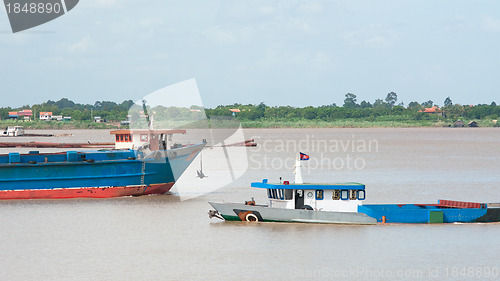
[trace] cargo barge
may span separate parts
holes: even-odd
[[[206,141],[191,145],[169,144],[169,140],[173,134],[185,134],[186,130],[119,130],[110,132],[115,136],[115,148],[90,151],[67,151],[55,153],[41,153],[37,151],[32,151],[26,154],[12,153],[0,155],[0,199],[55,199],[88,197],[93,198],[104,198],[124,196],[134,196],[154,194],[160,194],[168,192],[205,145]]]

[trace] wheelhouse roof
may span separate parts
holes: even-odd
[[[255,182],[251,183],[251,187],[271,189],[282,189],[305,190],[340,190],[344,189],[355,190],[365,190],[365,184],[350,182],[352,183],[336,183],[328,184],[308,183],[298,184],[292,183],[288,184],[282,183],[267,183],[267,179],[265,179],[261,182]]]

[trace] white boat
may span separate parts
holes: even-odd
[[[24,128],[21,126],[9,126],[2,132],[1,132],[0,136],[7,136],[11,137],[22,136],[24,135]]]
[[[287,181],[276,183],[268,183],[267,178],[260,182],[251,183],[252,187],[266,189],[269,200],[268,204],[258,206],[253,199],[244,203],[224,203],[208,202],[215,210],[209,211],[209,216],[221,218],[230,221],[292,222],[313,223],[348,224],[377,224],[376,219],[358,211],[358,207],[365,198],[365,185],[358,183],[310,184],[302,182],[300,169],[301,163],[297,157],[295,183]]]
[[[322,184],[311,184],[303,183],[300,171],[300,159],[296,163],[296,176],[293,184],[287,181],[276,183],[268,183],[267,178],[260,182],[253,182],[250,186],[266,189],[270,203],[263,205],[257,205],[253,199],[242,204],[234,203],[222,203],[208,202],[215,210],[209,211],[209,218],[215,217],[229,221],[295,222],[310,223],[349,224],[402,223],[473,223],[500,222],[500,203],[483,203],[446,200],[439,200],[437,204],[362,204],[366,194],[364,184],[356,183]]]

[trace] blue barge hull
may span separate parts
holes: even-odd
[[[52,153],[44,153],[32,152],[27,154],[11,153],[7,155],[0,155],[0,199],[66,198],[87,197],[97,197],[101,198],[134,195],[158,194],[167,192],[201,150],[205,143],[174,149],[153,152],[145,156],[142,151],[132,150],[111,150]]]
[[[467,202],[440,200],[438,204],[369,204],[358,206],[358,212],[367,214],[369,216],[377,219],[377,222],[390,223],[460,223],[483,222],[496,222],[500,221],[500,208],[496,207],[488,207],[487,204]]]

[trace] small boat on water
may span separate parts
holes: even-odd
[[[37,151],[32,151],[26,154],[12,153],[0,155],[0,199],[53,199],[86,197],[97,198],[104,198],[121,196],[158,194],[167,193],[205,145],[206,141],[197,144],[187,145],[177,143],[169,144],[172,134],[185,134],[186,130],[117,130],[111,132],[115,137],[115,149],[104,149],[93,151],[67,151],[56,153],[41,153]]]
[[[6,128],[1,132],[0,131],[0,136],[12,137],[23,136],[24,134],[24,128],[21,126],[10,126]]]
[[[276,183],[269,183],[267,179],[251,183],[252,187],[266,189],[269,200],[268,204],[258,205],[253,199],[244,203],[224,203],[208,202],[215,210],[209,210],[209,218],[216,217],[227,221],[288,222],[315,223],[346,224],[408,223],[459,223],[482,222],[500,222],[500,203],[491,204],[445,200],[439,200],[437,204],[362,204],[366,197],[365,185],[358,183],[318,184],[303,183],[300,170],[301,164],[300,159],[307,160],[303,153],[296,161],[296,173],[295,184],[287,181]]]

